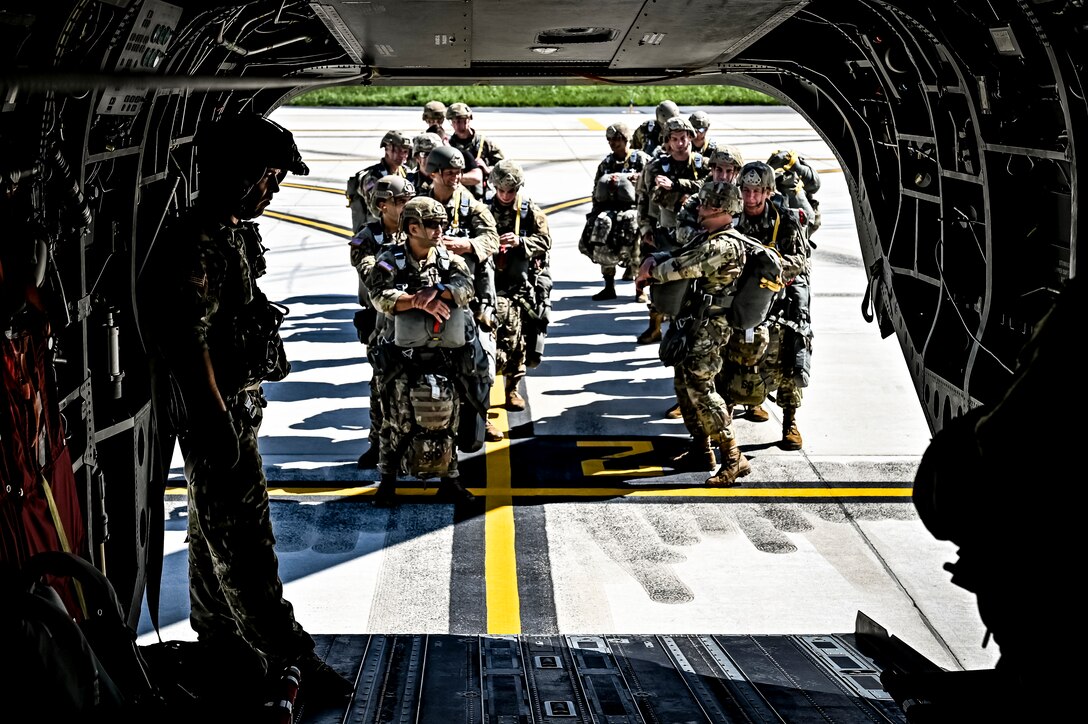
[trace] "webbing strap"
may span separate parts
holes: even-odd
[[[66,553],[73,553],[49,483],[43,474],[41,478],[41,484],[53,522],[55,526],[61,548]],[[73,578],[75,594],[84,618],[88,618],[89,614],[80,583]]]

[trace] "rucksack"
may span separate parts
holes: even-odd
[[[0,692],[8,715],[11,706],[27,720],[115,721],[137,712],[144,714],[161,713],[164,705],[136,643],[136,635],[125,620],[121,604],[110,581],[90,563],[75,554],[49,550],[29,558],[21,569],[7,569],[0,578],[0,640],[4,640],[4,654],[0,659]],[[48,576],[54,579],[71,579],[86,612],[78,622],[65,607],[55,590],[43,581]]]
[[[744,241],[745,249],[745,263],[741,274],[736,283],[736,288],[729,311],[730,323],[738,329],[751,329],[766,320],[773,302],[781,293],[784,287],[782,280],[782,256],[777,250],[750,239]]]

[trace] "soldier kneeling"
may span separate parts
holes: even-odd
[[[468,306],[476,291],[473,278],[465,262],[439,244],[448,219],[444,206],[433,198],[417,197],[405,204],[400,223],[407,241],[380,253],[366,283],[374,308],[392,318],[370,351],[383,408],[378,467],[382,476],[373,503],[385,507],[394,502],[397,475],[402,473],[423,479],[440,477],[439,496],[456,502],[471,502],[476,498],[459,483],[457,441],[462,414],[480,415],[480,411],[459,409],[467,356],[472,357],[475,332]]]

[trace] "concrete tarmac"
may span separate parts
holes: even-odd
[[[633,127],[652,116],[654,109],[475,109],[474,125],[527,169],[527,193],[547,211],[553,239],[553,315],[544,362],[526,377],[527,412],[492,409],[493,420],[510,434],[464,462],[465,481],[486,501],[470,512],[428,502],[434,487],[408,481],[408,502],[389,512],[367,505],[377,473],[355,467],[369,428],[369,367],[350,321],[357,307],[355,271],[348,262],[349,213],[342,193],[347,176],[378,160],[380,137],[391,128],[413,135],[424,130],[418,109],[284,108],[272,117],[293,131],[311,175],[289,178],[261,222],[270,269],[260,283],[267,295],[291,308],[283,332],[293,370],[286,381],[265,385],[269,401],[260,441],[273,494],[273,513],[285,590],[300,622],[313,633],[782,633],[850,633],[859,610],[947,670],[989,668],[997,660],[997,647],[981,648],[984,632],[972,594],[952,585],[942,563],[955,560],[955,546],[932,538],[914,512],[909,486],[931,436],[898,342],[864,321],[861,310],[866,281],[848,189],[835,156],[798,114],[782,107],[708,107],[712,138],[739,146],[748,160],[765,159],[778,148],[795,148],[820,171],[823,225],[813,240],[813,376],[797,418],[805,443],[801,451],[781,451],[781,410],[771,403],[769,422],[737,421],[738,437],[754,469],[739,488],[707,490],[703,474],[675,474],[661,465],[687,438],[682,422],[663,417],[673,400],[672,371],[659,363],[656,346],[634,343],[648,320],[630,282],[618,282],[619,299],[595,303],[590,297],[602,286],[599,268],[576,251],[596,167],[608,150],[603,128],[619,120]],[[163,639],[188,639],[183,496],[170,495],[161,618]],[[140,644],[156,640],[146,616],[140,626]]]

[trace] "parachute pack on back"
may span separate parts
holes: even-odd
[[[745,240],[745,262],[742,273],[736,283],[736,288],[729,311],[730,319],[733,326],[740,329],[751,329],[765,321],[770,311],[771,306],[784,288],[782,280],[782,257],[777,250],[765,246],[754,240]]]
[[[635,188],[626,173],[613,173],[601,175],[594,190],[594,202],[604,208],[620,210],[631,208],[635,206],[636,202]]]

